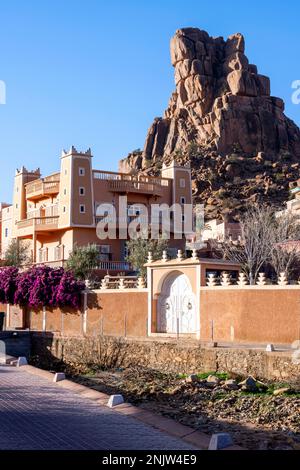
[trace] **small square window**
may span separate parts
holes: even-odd
[[[185,188],[186,186],[186,182],[184,178],[180,178],[180,188]]]
[[[66,206],[63,206],[63,213],[66,213]]]
[[[80,167],[79,170],[79,176],[85,176],[85,168]]]
[[[79,190],[79,192],[80,196],[84,196],[85,194],[85,188],[84,187],[80,187]]]
[[[81,204],[80,207],[80,213],[83,213],[81,214],[85,213],[85,205]]]
[[[64,195],[68,194],[67,193],[67,190],[65,188],[64,190]]]

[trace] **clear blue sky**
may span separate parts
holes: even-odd
[[[283,98],[286,103],[286,113],[300,125],[300,107],[291,103],[291,82],[300,78],[299,35],[300,1],[252,1],[247,4],[235,1],[169,0],[84,0],[0,0],[0,79],[7,83],[7,105],[0,105],[0,156],[1,160],[0,201],[11,201],[12,179],[16,167],[24,164],[30,169],[40,166],[44,175],[59,170],[59,154],[63,147],[68,148],[73,144],[80,149],[93,148],[95,168],[116,170],[118,160],[132,150],[143,146],[146,132],[154,117],[162,115],[174,86],[173,73],[169,56],[169,40],[177,28],[191,26],[207,30],[213,36],[226,36],[235,32],[242,32],[246,39],[246,52],[251,63],[258,64],[259,72],[271,76],[272,94]]]

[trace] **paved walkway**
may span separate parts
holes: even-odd
[[[151,450],[191,450],[196,449],[179,439],[170,436],[129,416],[123,415],[63,388],[42,378],[13,367],[0,366],[0,449],[19,450]]]

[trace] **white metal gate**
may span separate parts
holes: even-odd
[[[175,275],[170,275],[165,281],[162,287],[162,290],[158,300],[158,332],[163,333],[196,333],[196,318],[195,297],[192,291],[188,278],[183,274]]]

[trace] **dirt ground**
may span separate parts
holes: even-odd
[[[256,392],[243,391],[240,387],[235,390],[228,390],[225,381],[230,378],[239,383],[242,377],[233,377],[226,374],[197,374],[197,376],[189,377],[183,375],[167,374],[140,368],[121,369],[104,371],[98,370],[83,371],[79,374],[72,374],[73,380],[100,391],[107,393],[121,393],[127,401],[143,408],[174,419],[198,430],[210,434],[218,432],[230,432],[235,443],[249,449],[265,450],[270,449],[300,450],[300,391],[286,384],[262,384]],[[283,388],[290,389],[285,392],[274,395],[274,390]],[[209,383],[206,378],[210,375],[216,377],[215,383]]]

